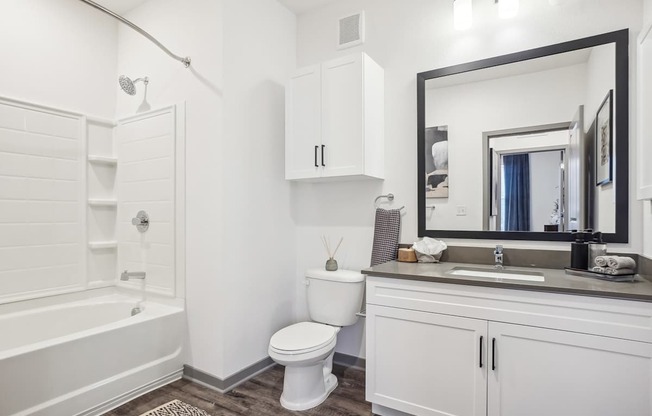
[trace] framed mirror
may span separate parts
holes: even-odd
[[[586,38],[434,70],[417,74],[418,168],[418,232],[420,237],[558,241],[572,241],[571,231],[589,229],[603,232],[605,242],[628,242],[628,186],[629,101],[628,84],[629,56],[628,52],[629,34],[626,29]]]

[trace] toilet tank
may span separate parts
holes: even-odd
[[[346,326],[353,325],[358,319],[356,313],[360,312],[365,286],[365,278],[361,273],[347,270],[328,271],[321,269],[306,270],[307,302],[310,317],[313,321],[336,326]]]

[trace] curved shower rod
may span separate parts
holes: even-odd
[[[190,66],[191,62],[190,57],[181,57],[173,53],[151,35],[147,32],[128,20],[108,9],[99,4],[98,4],[91,0],[79,0],[105,13],[118,20],[144,36],[156,45],[172,58],[179,61],[183,63],[186,68]]]

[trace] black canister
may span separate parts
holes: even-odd
[[[589,246],[586,240],[587,233],[583,232],[574,232],[575,238],[575,242],[571,243],[571,268],[576,269],[582,269],[586,270],[588,267],[588,262],[589,254],[588,252]]]

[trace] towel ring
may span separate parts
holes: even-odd
[[[378,200],[382,198],[385,198],[389,200],[390,202],[394,200],[394,195],[391,193],[389,193],[385,195],[380,195],[374,199],[374,206],[376,209],[379,208],[377,205]],[[402,210],[406,207],[404,206],[401,206],[401,207],[397,209]]]

